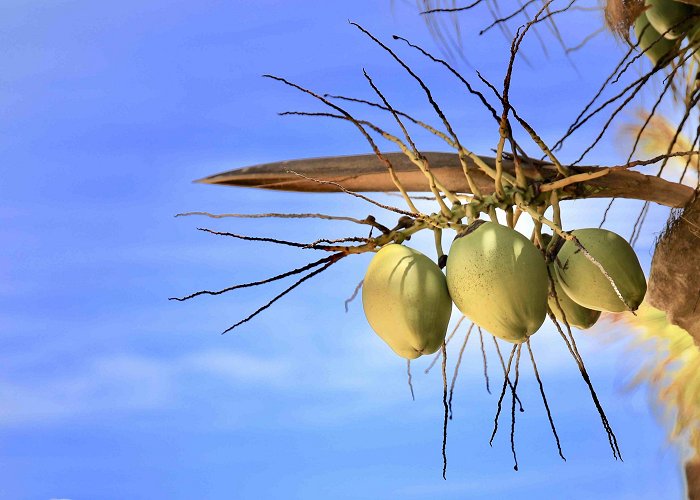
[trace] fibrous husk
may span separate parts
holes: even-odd
[[[630,43],[629,33],[637,18],[645,9],[644,0],[608,0],[605,7],[605,20],[610,30],[616,35]]]
[[[514,343],[521,343],[538,330],[545,318],[547,307],[548,279],[545,261],[540,251],[522,234],[505,226],[491,222],[477,221],[457,236],[452,244],[447,261],[447,284],[452,299],[459,310],[475,323],[501,339]]]
[[[400,244],[391,244],[382,248],[372,259],[365,275],[362,293],[362,299],[365,315],[371,327],[398,355],[407,359],[414,359],[424,354],[432,354],[442,346],[452,310],[452,306],[444,275],[436,263],[420,252]]]
[[[696,344],[700,345],[700,198],[695,198],[683,211],[674,215],[657,242],[652,261],[649,285],[649,295],[648,300],[651,305],[666,312],[670,322],[687,330],[695,340]]]
[[[558,321],[567,323],[571,326],[584,330],[593,326],[597,321],[601,315],[601,311],[592,310],[580,305],[571,299],[564,291],[559,282],[558,278],[554,269],[554,265],[550,263],[550,275],[552,279],[552,283],[550,283],[550,291],[548,299],[548,306]],[[551,289],[553,284],[554,290]]]
[[[597,228],[577,229],[572,233],[595,261],[603,267],[605,273],[572,241],[568,240],[564,243],[555,258],[555,269],[561,285],[568,296],[582,306],[599,311],[619,312],[638,309],[646,292],[646,282],[644,274],[635,252],[626,240],[611,231]],[[613,287],[612,280],[617,288]]]

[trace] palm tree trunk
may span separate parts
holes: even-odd
[[[687,461],[684,466],[685,470],[686,486],[686,492],[688,500],[700,500],[700,455],[696,454],[693,458]]]
[[[652,306],[665,311],[670,322],[688,331],[700,348],[700,198],[696,195],[678,217],[672,217],[655,248],[652,261],[647,300]]]

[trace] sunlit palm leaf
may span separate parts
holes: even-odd
[[[625,324],[632,339],[633,348],[651,348],[655,355],[643,365],[634,378],[633,384],[638,385],[648,382],[655,391],[657,399],[665,414],[673,423],[672,438],[684,442],[688,442],[696,454],[700,454],[700,350],[692,338],[685,330],[668,322],[665,313],[645,303],[639,309],[636,316],[625,314],[611,316],[614,322]]]
[[[639,143],[644,153],[652,155],[666,153],[670,145],[675,141],[672,148],[672,152],[678,152],[698,150],[698,142],[695,137],[692,141],[684,132],[677,133],[677,126],[672,124],[668,119],[661,115],[654,115],[649,119],[649,113],[645,110],[639,109],[636,113],[636,121],[622,127],[621,133],[632,141],[636,140],[645,122],[649,120],[648,124],[641,133]],[[667,166],[667,173],[673,172],[673,177],[677,180],[687,168],[687,174],[681,179],[684,184],[695,186],[700,165],[700,157],[696,156],[671,158]]]

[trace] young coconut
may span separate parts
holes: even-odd
[[[645,4],[648,8],[645,12],[648,20],[654,28],[668,39],[673,40],[681,37],[692,27],[694,23],[691,17],[696,11],[691,5],[673,0],[645,0]]]
[[[552,280],[550,286],[550,292],[548,298],[548,306],[558,321],[562,322],[566,321],[569,325],[584,330],[590,328],[596,323],[600,316],[601,312],[584,307],[578,304],[567,295],[560,284],[553,264],[549,264],[549,270]],[[552,283],[555,290],[551,290]]]
[[[695,24],[695,25],[688,33],[687,37],[689,45],[694,52],[693,56],[700,64],[700,18],[697,18]]]
[[[655,66],[660,63],[667,64],[677,53],[677,43],[665,38],[650,24],[646,14],[642,12],[635,21],[634,25],[634,29],[638,42],[638,49],[646,55]]]
[[[514,230],[500,224],[478,220],[457,236],[451,246],[447,261],[447,285],[452,299],[462,313],[475,323],[501,339],[518,344],[526,341],[543,324],[547,308],[548,278],[545,262],[541,253],[525,236]]]
[[[591,261],[573,241],[566,240],[555,257],[554,268],[561,286],[566,294],[579,305],[598,311],[620,312],[637,309],[642,301],[646,292],[646,280],[640,264],[634,251],[625,239],[610,231],[596,228],[573,230],[572,233],[595,261],[604,268],[607,277],[595,263]],[[614,282],[617,292],[610,281]]]
[[[362,291],[362,299],[365,315],[372,329],[400,356],[407,359],[414,359],[424,354],[432,354],[442,346],[450,318],[452,307],[452,303],[448,293],[445,277],[437,264],[420,252],[399,244],[390,244],[380,249],[370,262],[364,280]]]

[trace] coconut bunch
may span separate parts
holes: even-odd
[[[614,312],[635,311],[643,300],[646,290],[646,280],[636,255],[625,239],[608,230],[595,228],[574,230],[570,240],[542,235],[532,241],[516,230],[502,224],[477,219],[457,234],[446,256],[439,260],[447,265],[444,274],[438,264],[425,255],[402,244],[390,244],[379,250],[370,263],[364,281],[362,297],[364,312],[371,327],[399,356],[409,359],[436,352],[444,343],[453,303],[470,321],[497,337],[512,344],[521,344],[540,329],[547,315],[570,326],[586,329],[594,325],[603,311]]]
[[[601,228],[563,229],[560,201],[610,194],[595,187],[593,180],[641,166],[653,165],[670,157],[694,155],[693,151],[673,153],[610,167],[589,169],[575,166],[603,135],[572,164],[563,164],[557,156],[565,138],[597,112],[581,117],[553,147],[549,147],[514,106],[509,97],[516,57],[529,30],[566,11],[568,7],[549,11],[547,2],[514,36],[501,90],[477,72],[483,93],[449,63],[399,35],[392,36],[393,42],[433,61],[456,77],[469,93],[482,104],[499,136],[493,159],[477,155],[463,143],[424,80],[404,60],[394,48],[356,23],[351,23],[398,64],[420,87],[442,125],[437,128],[394,107],[366,70],[362,72],[375,99],[321,93],[279,76],[264,75],[323,104],[325,111],[287,110],[280,115],[341,120],[360,132],[385,170],[388,187],[349,187],[345,181],[364,175],[362,168],[349,177],[319,176],[318,161],[304,172],[293,171],[285,161],[284,169],[293,182],[273,183],[277,188],[300,183],[343,193],[398,216],[393,227],[379,222],[372,214],[362,218],[315,213],[219,214],[193,212],[185,214],[213,217],[313,219],[351,223],[363,231],[343,238],[322,238],[310,243],[199,228],[209,233],[241,240],[271,243],[308,251],[324,252],[324,257],[274,276],[213,291],[203,290],[174,300],[187,300],[202,295],[218,295],[235,290],[269,284],[293,277],[296,281],[222,333],[230,332],[261,314],[290,292],[349,256],[373,252],[362,285],[363,310],[371,328],[399,356],[407,360],[408,382],[411,386],[410,360],[441,351],[443,383],[443,477],[446,469],[447,421],[461,357],[472,327],[467,332],[455,366],[448,400],[446,332],[454,306],[479,329],[487,388],[486,361],[481,328],[492,335],[504,375],[491,441],[496,433],[503,400],[509,388],[511,396],[511,447],[517,471],[514,438],[519,366],[523,344],[532,364],[560,456],[564,459],[529,340],[550,316],[591,393],[615,459],[621,457],[617,441],[592,384],[569,326],[585,329],[595,324],[602,312],[634,312],[646,294],[646,279],[631,245],[619,235]],[[408,127],[420,128],[447,143],[461,169],[455,179],[445,175],[435,154],[420,151]],[[436,259],[410,248],[411,237],[423,230],[434,234]],[[396,123],[397,134],[355,114],[355,107],[382,111]],[[406,206],[399,207],[372,199],[359,191],[381,191],[394,190]],[[428,213],[415,205],[414,191],[430,192],[434,207]],[[533,220],[534,230],[529,238],[516,230],[519,217]],[[376,142],[377,137],[396,145],[401,153],[383,153]],[[547,159],[539,160],[525,151],[530,140]],[[442,246],[443,231],[453,231],[455,236],[446,252]],[[512,344],[509,355],[502,356],[497,338]],[[496,212],[505,213],[506,224],[500,223]],[[551,220],[544,216],[551,209]]]

